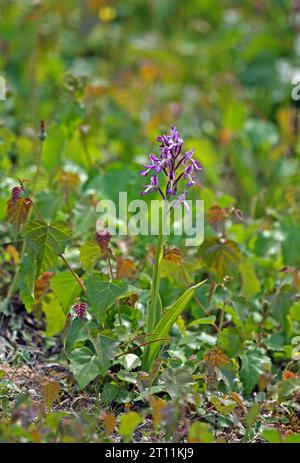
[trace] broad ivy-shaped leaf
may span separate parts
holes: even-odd
[[[42,309],[46,316],[46,336],[51,336],[55,335],[59,333],[63,330],[65,323],[65,315],[62,310],[59,301],[55,297],[52,292],[51,295],[47,296],[47,300],[43,302]]]
[[[69,271],[65,271],[55,275],[51,281],[51,288],[54,292],[56,296],[59,301],[64,312],[67,313],[77,297],[78,297],[81,291],[81,288],[78,283],[73,276]]]
[[[280,291],[277,291],[268,298],[271,304],[271,308],[274,317],[280,324],[286,333],[289,329],[289,324],[287,316],[293,303],[293,300],[296,294],[295,289],[291,286],[289,284],[281,286]]]
[[[296,378],[291,378],[285,381],[280,382],[277,386],[278,396],[278,402],[282,402],[293,396],[295,394],[300,391],[300,378],[298,377],[294,377]]]
[[[166,389],[168,393],[174,400],[179,397],[183,397],[193,390],[195,382],[193,378],[191,370],[187,366],[182,366],[175,369],[169,368],[165,370],[162,376],[163,381]]]
[[[111,331],[107,330],[102,332],[95,338],[93,338],[93,343],[97,354],[99,365],[100,374],[104,376],[106,374],[111,362],[115,357],[117,353],[118,349],[118,340],[113,336]]]
[[[247,298],[251,298],[257,294],[260,290],[260,283],[256,276],[254,268],[252,263],[249,259],[247,260],[245,259],[240,263],[239,268],[240,272],[241,272],[243,284],[242,283],[241,295]]]
[[[243,339],[240,334],[240,331],[234,327],[227,327],[229,328],[224,328],[219,334],[219,345],[227,354],[231,359],[231,357],[235,357],[241,352],[243,345]]]
[[[36,275],[36,265],[34,257],[32,252],[27,252],[24,257],[20,265],[18,280],[18,285],[20,292],[20,297],[25,306],[27,311],[30,312],[32,309],[35,301],[34,298],[34,291]]]
[[[77,349],[76,349],[71,353],[69,357],[70,361],[70,368],[77,382],[81,388],[83,388],[96,378],[100,373],[99,368],[99,364],[96,355],[87,347],[82,347]]]
[[[76,343],[87,340],[89,336],[85,326],[82,322],[81,320],[76,317],[71,321],[71,323],[67,331],[65,339],[65,349],[66,353],[69,353],[74,347]],[[90,323],[88,326],[90,330]]]
[[[285,238],[282,243],[282,247],[284,263],[286,265],[295,266],[299,266],[300,262],[299,252],[300,242],[300,225],[290,225],[288,226],[284,226]]]
[[[123,438],[126,443],[130,442],[133,433],[138,425],[143,421],[140,415],[136,412],[132,411],[124,414],[121,416],[120,423],[119,432],[120,434]]]
[[[100,256],[101,250],[100,252],[100,248],[95,241],[87,241],[80,249],[80,258],[82,265],[83,270],[86,272],[90,272],[93,268],[97,260]]]
[[[220,277],[224,276],[230,272],[230,270],[238,265],[242,257],[241,252],[237,243],[231,240],[223,238],[220,239],[212,237],[205,240],[200,249],[201,256],[206,265],[212,270],[216,272]]]
[[[109,281],[103,277],[100,273],[95,272],[86,279],[87,296],[88,300],[92,307],[97,310],[99,315],[103,315],[104,311],[112,306],[116,300],[121,297],[125,297],[136,292],[134,288],[123,281],[119,280]]]
[[[251,392],[258,383],[260,375],[265,374],[270,371],[271,367],[271,363],[270,358],[265,355],[259,350],[255,350],[251,351],[245,352],[240,356],[242,363],[240,374],[240,378],[244,386],[244,390],[247,395],[251,393]]]
[[[71,231],[65,224],[58,222],[52,224],[48,224],[42,221],[36,220],[31,220],[24,228],[25,236],[28,242],[29,246],[33,251],[36,258],[38,274],[56,265],[57,263],[57,256],[63,253],[67,244],[71,238]]]

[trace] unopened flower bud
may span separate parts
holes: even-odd
[[[42,121],[40,123],[40,131],[38,136],[41,141],[43,142],[47,138],[47,134],[45,130],[45,123],[46,122]]]
[[[107,254],[108,250],[109,243],[111,239],[112,236],[108,230],[101,230],[96,232],[95,239],[97,243],[100,247],[103,253],[103,254]]]
[[[85,315],[87,308],[87,304],[80,301],[73,305],[73,309],[75,312],[77,317],[82,321]]]
[[[13,202],[14,202],[21,197],[21,196],[23,189],[23,188],[18,186],[13,188],[12,187],[11,194],[11,198]]]

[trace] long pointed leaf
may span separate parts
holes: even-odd
[[[155,329],[155,334],[157,338],[162,338],[167,336],[170,330],[180,315],[186,307],[188,303],[192,297],[194,293],[206,280],[205,280],[189,288],[185,292],[174,304],[165,314],[160,320],[157,325]],[[153,361],[157,356],[161,347],[160,343],[154,343],[149,345],[145,354],[144,359],[144,363],[143,368],[147,371],[149,370]]]

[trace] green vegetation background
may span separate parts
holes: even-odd
[[[182,0],[111,1],[95,0],[3,1],[0,6],[0,75],[6,79],[6,101],[0,101],[0,179],[1,293],[4,301],[17,260],[5,246],[11,241],[20,252],[15,233],[7,220],[6,203],[18,179],[34,179],[39,153],[38,131],[40,119],[45,121],[47,134],[35,190],[37,203],[45,218],[69,221],[73,229],[74,247],[67,252],[75,269],[80,267],[77,249],[93,236],[95,223],[95,203],[102,198],[116,199],[119,191],[128,191],[129,199],[139,198],[142,181],[138,172],[147,155],[156,149],[155,137],[175,124],[184,138],[186,148],[196,147],[195,156],[204,167],[192,197],[204,199],[207,216],[204,245],[185,258],[190,282],[208,275],[218,286],[209,309],[220,329],[217,334],[196,323],[189,334],[183,337],[177,353],[180,361],[194,365],[189,356],[196,351],[197,362],[217,343],[230,359],[240,362],[239,377],[242,392],[248,397],[264,378],[261,392],[268,388],[268,374],[273,375],[273,385],[281,381],[282,371],[288,366],[297,377],[300,362],[293,360],[293,339],[300,334],[299,270],[300,260],[300,225],[299,202],[300,185],[299,102],[292,100],[292,79],[300,65],[299,28],[296,24],[297,3],[283,0],[240,1]],[[151,241],[145,238],[129,243],[128,256],[134,260],[139,271],[135,284],[143,288],[149,283],[143,272],[151,274],[151,265],[145,261]],[[184,281],[171,263],[164,268],[162,286],[162,304],[167,307],[184,288]],[[60,333],[65,319],[61,314],[54,321],[44,307],[48,320],[47,336]],[[193,301],[186,323],[207,315]],[[281,400],[289,398],[299,387],[299,379],[292,378],[289,391],[282,392]],[[138,328],[139,315],[128,315],[124,308],[124,316],[133,330]],[[208,302],[208,286],[199,289],[198,296],[205,307]],[[229,213],[236,210],[244,215],[242,220]],[[224,282],[227,301],[224,306],[222,286]],[[217,216],[211,208],[217,205]],[[113,327],[114,315],[110,314]]]

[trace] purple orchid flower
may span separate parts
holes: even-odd
[[[185,191],[177,197],[177,198],[172,205],[173,207],[173,205],[177,206],[182,203],[185,207],[188,213],[190,214],[190,207],[186,201],[187,190],[183,190]]]
[[[159,188],[159,183],[157,175],[155,175],[151,177],[151,183],[147,185],[143,186],[145,187],[145,190],[141,192],[141,195],[145,195],[153,191],[157,191]]]
[[[150,171],[156,174],[151,177],[151,183],[145,186],[145,190],[141,192],[142,196],[154,191],[159,191],[163,199],[169,199],[177,194],[179,184],[180,180],[185,180],[187,189],[188,188],[196,184],[196,179],[195,174],[201,171],[202,167],[198,161],[193,158],[195,149],[190,150],[183,154],[181,152],[183,144],[183,140],[176,127],[171,127],[169,134],[164,134],[157,137],[157,141],[159,144],[160,153],[159,157],[154,154],[149,154],[150,163],[145,165],[145,169],[139,173],[143,176],[147,176]],[[189,207],[186,201],[187,190],[184,189],[183,193],[179,194],[177,198],[170,204],[177,205],[182,203],[189,211]],[[167,179],[165,194],[159,186],[158,174],[163,172]]]

